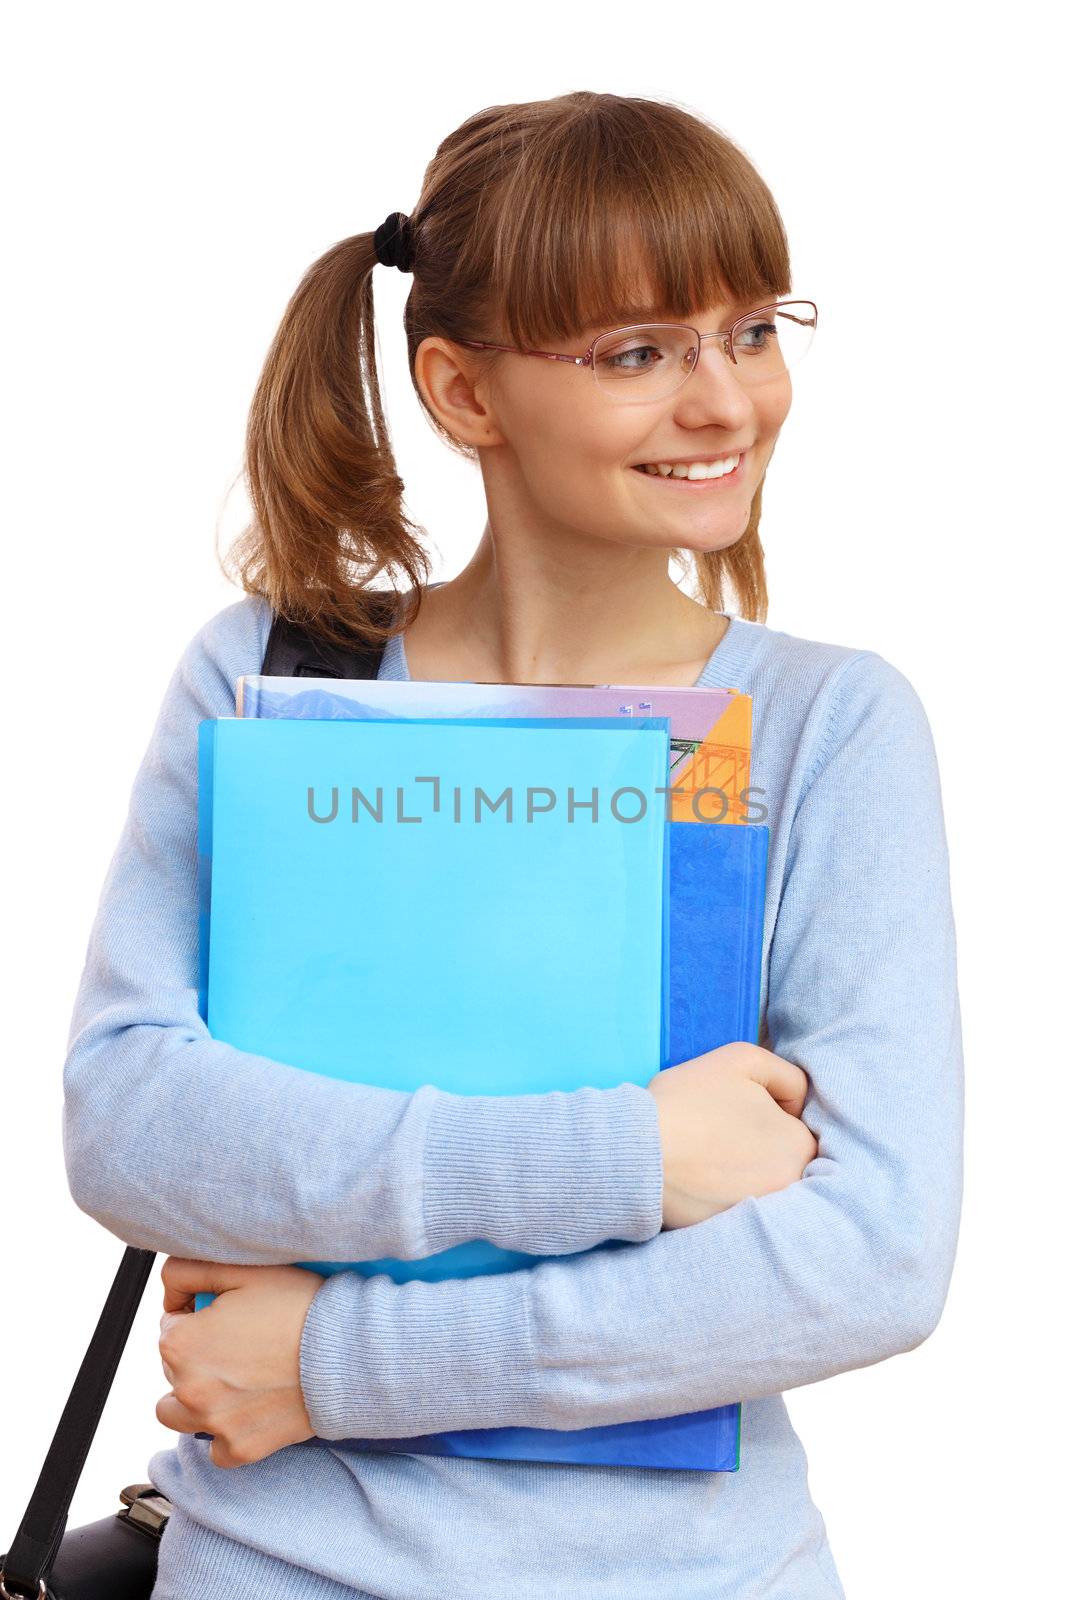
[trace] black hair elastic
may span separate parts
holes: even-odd
[[[374,244],[378,261],[385,266],[395,266],[403,272],[412,272],[414,265],[414,248],[413,231],[410,217],[401,212],[393,212],[374,232]]]

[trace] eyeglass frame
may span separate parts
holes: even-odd
[[[723,331],[702,333],[690,325],[665,322],[644,322],[611,329],[597,335],[582,356],[531,350],[523,350],[518,347],[474,340],[458,339],[452,341],[466,347],[497,350],[563,361],[578,366],[589,366],[592,372],[595,350],[601,340],[642,328],[655,327],[668,327],[690,332],[695,336],[697,355],[692,365],[673,390],[664,391],[668,394],[676,392],[698,367],[703,339],[716,338],[725,341],[725,352],[734,365],[738,365],[733,350],[733,333],[739,326],[766,311],[779,310],[784,306],[802,304],[811,306],[815,314],[813,332],[817,326],[818,310],[816,303],[810,300],[799,299],[774,302],[745,313]]]

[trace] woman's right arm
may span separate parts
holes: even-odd
[[[327,1077],[239,1049],[211,1036],[198,1011],[197,729],[201,719],[234,715],[236,677],[260,671],[271,617],[266,601],[248,596],[219,612],[191,639],[174,671],[131,793],[128,815],[103,885],[74,1009],[64,1070],[63,1139],[69,1186],[77,1205],[128,1244],[167,1254],[237,1264],[420,1258],[472,1239],[487,1239],[502,1248],[549,1255],[583,1251],[610,1238],[642,1243],[661,1230],[664,1173],[657,1101],[639,1084],[525,1096],[461,1096],[427,1085],[411,1094]]]

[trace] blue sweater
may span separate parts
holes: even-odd
[[[159,1252],[240,1264],[424,1256],[474,1236],[539,1255],[579,1252],[612,1237],[638,1245],[499,1275],[429,1284],[339,1273],[316,1293],[301,1337],[301,1379],[316,1437],[239,1468],[215,1468],[207,1441],[188,1434],[150,1459],[148,1474],[176,1507],[161,1544],[156,1600],[208,1593],[328,1600],[736,1600],[743,1595],[818,1600],[843,1593],[781,1392],[914,1349],[939,1322],[955,1256],[962,1188],[963,1068],[949,871],[937,763],[926,714],[909,679],[877,653],[807,640],[735,616],[697,683],[744,689],[754,697],[752,776],[771,826],[761,998],[761,1044],[803,1067],[811,1082],[804,1118],[820,1145],[802,1180],[685,1229],[661,1231],[662,1162],[655,1100],[642,1086],[518,1097],[457,1097],[429,1085],[411,1094],[311,1074],[213,1039],[198,1013],[197,723],[234,714],[236,676],[260,670],[271,617],[265,601],[248,595],[214,615],[189,642],[167,688],[104,885],[74,1011],[64,1072],[64,1150],[74,1201],[124,1242]],[[578,1428],[695,1411],[742,1400],[741,1469],[716,1473],[469,1460],[356,1451],[343,1440],[507,1425]],[[380,676],[409,677],[400,638],[388,645]]]

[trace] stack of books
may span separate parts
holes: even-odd
[[[201,1013],[213,1037],[304,1070],[410,1092],[428,1083],[455,1094],[530,1094],[648,1082],[655,1072],[732,1041],[757,1039],[768,829],[746,821],[752,700],[735,689],[276,678],[248,674],[237,681],[237,715],[200,724]],[[347,1443],[369,1450],[485,1458],[735,1471],[740,1459],[740,1403],[699,1413],[578,1430],[509,1427]],[[473,1240],[420,1260],[296,1263],[324,1274],[343,1270],[428,1281],[531,1268],[548,1259]],[[609,1240],[596,1249],[643,1247]]]

